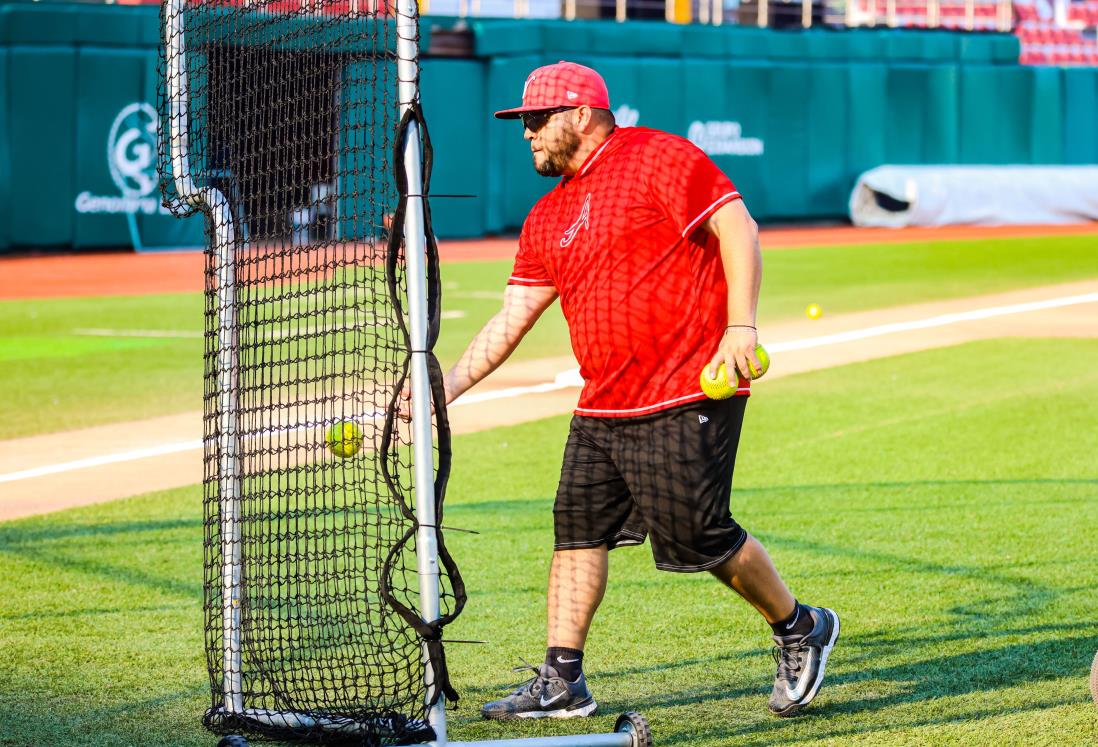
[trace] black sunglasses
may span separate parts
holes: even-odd
[[[525,129],[535,133],[544,128],[554,114],[575,109],[576,107],[558,107],[558,108],[529,112],[520,113],[519,117]]]

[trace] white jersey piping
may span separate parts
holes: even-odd
[[[582,176],[592,167],[599,157],[602,152],[611,141],[612,137],[605,140],[601,146],[588,158],[587,162],[576,176]]]
[[[613,410],[609,409],[594,409],[577,407],[574,413],[582,415],[598,415],[602,414],[627,415],[641,415],[677,404],[692,401],[700,401],[706,398],[705,393],[698,393],[684,396],[643,407]],[[737,395],[750,393],[749,387],[739,387],[736,391]]]
[[[692,221],[686,227],[681,234],[683,238],[687,237],[694,229],[698,223],[704,220],[714,211],[723,204],[730,201],[742,197],[738,191],[733,191],[722,196],[715,201],[704,210]]]

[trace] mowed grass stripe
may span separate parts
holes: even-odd
[[[157,330],[190,334],[202,330],[203,300],[200,294],[170,294],[157,296],[115,297],[0,302],[0,361],[0,386],[19,395],[0,400],[0,440],[195,410],[201,407],[203,340],[196,338],[88,338],[79,329]],[[827,315],[981,294],[1096,277],[1091,236],[834,247],[766,253],[760,320],[764,333],[767,324],[799,318],[810,303],[820,304]],[[444,319],[437,353],[445,365],[455,360],[479,327],[498,310],[510,262],[469,262],[442,265],[444,309],[464,316]],[[526,337],[514,358],[528,360],[568,354],[571,345],[558,305],[553,306]],[[294,323],[280,322],[264,332],[282,334]],[[342,304],[346,299],[341,292],[331,297]],[[341,317],[330,321],[338,325],[350,321]]]
[[[116,297],[0,302],[0,357],[12,360],[0,369],[0,385],[19,396],[0,399],[0,440],[200,409],[203,341],[198,339],[87,338],[78,329],[154,329],[182,333],[202,330],[203,300],[199,294],[171,294],[158,296]],[[1032,239],[834,247],[766,253],[760,319],[765,324],[799,317],[808,303],[819,303],[827,315],[1095,277],[1091,236]],[[511,267],[509,262],[448,263],[442,266],[445,310],[464,314],[461,318],[445,318],[437,351],[444,364],[455,360],[481,325],[495,312]],[[527,360],[567,354],[571,348],[559,305],[552,307],[526,337],[514,357]]]
[[[762,322],[775,322],[802,316],[808,303],[818,303],[825,313],[842,313],[1008,291],[1016,289],[1098,277],[1094,256],[1094,236],[1032,238],[822,247],[809,250],[764,252],[764,278],[760,302]]]
[[[470,588],[470,606],[446,636],[490,645],[449,645],[448,655],[463,701],[450,715],[451,738],[464,740],[608,730],[617,712],[637,708],[649,716],[658,744],[709,747],[800,744],[1084,744],[1098,724],[1085,682],[1098,640],[1092,527],[1098,523],[1098,432],[1097,341],[1003,340],[897,357],[761,383],[749,407],[732,501],[736,518],[763,539],[795,592],[805,601],[833,606],[843,614],[843,636],[830,664],[828,683],[809,716],[791,721],[768,717],[764,704],[773,673],[767,628],[753,612],[708,577],[657,573],[646,546],[613,553],[610,588],[588,646],[587,669],[604,713],[592,722],[497,724],[480,721],[476,707],[518,680],[509,667],[541,655],[553,496],[568,419],[563,417],[457,438],[445,524],[479,530],[479,535],[449,533],[448,541]],[[201,649],[201,518],[197,487],[0,525],[1,646],[7,658],[0,703],[12,717],[5,740],[38,745],[212,744],[197,724],[208,699]]]

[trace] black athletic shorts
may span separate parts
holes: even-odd
[[[715,568],[741,548],[748,535],[730,515],[729,502],[735,460],[747,397],[734,397],[725,401],[706,400],[636,418],[602,418],[574,415],[565,451],[554,511],[556,550],[642,544],[649,535],[656,567],[665,571],[694,572]]]

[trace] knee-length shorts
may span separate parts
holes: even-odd
[[[555,550],[638,545],[650,538],[656,567],[664,571],[695,572],[717,567],[743,546],[748,534],[731,516],[729,504],[736,455],[747,397],[734,397],[725,401],[706,400],[635,418],[572,417],[554,509]]]

